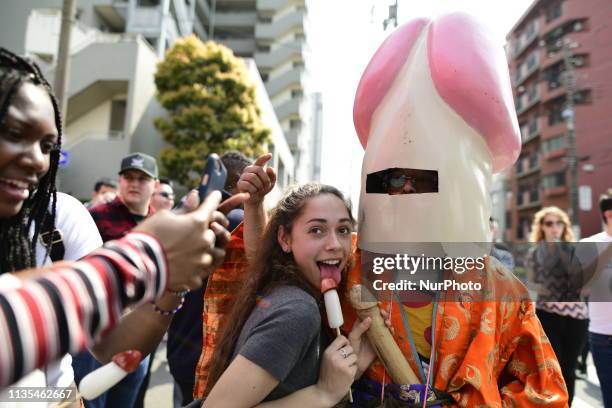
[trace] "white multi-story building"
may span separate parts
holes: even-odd
[[[312,95],[308,92],[309,74],[308,64],[309,54],[307,34],[309,24],[306,0],[195,0],[195,10],[194,31],[201,39],[213,39],[230,47],[237,55],[254,58],[279,121],[295,159],[297,181],[311,181],[316,168],[320,167],[320,156],[314,151],[315,141],[313,137],[313,110]]]
[[[191,0],[78,0],[77,21],[73,26],[70,51],[71,63],[63,147],[69,154],[69,165],[60,172],[61,190],[83,199],[89,196],[96,180],[101,176],[115,178],[121,158],[134,150],[157,156],[164,143],[153,124],[154,118],[166,114],[155,98],[154,75],[157,63],[165,50],[177,37],[192,33],[195,2]],[[19,53],[28,55],[40,63],[47,78],[53,84],[61,17],[62,0],[21,0],[0,3],[0,45]],[[254,63],[247,61],[250,76],[257,86],[257,94],[261,104],[264,123],[272,129],[273,144],[269,149],[275,151],[274,163],[285,168],[287,180],[294,179],[294,162],[281,127],[277,119]]]

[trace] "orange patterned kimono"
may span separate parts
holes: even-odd
[[[535,313],[534,305],[528,298],[526,288],[494,258],[487,257],[485,272],[469,271],[460,279],[477,280],[487,289],[485,297],[479,301],[457,301],[442,295],[437,308],[435,341],[436,355],[433,371],[433,386],[450,393],[460,407],[524,407],[528,406],[567,407],[567,392],[557,359]],[[195,398],[203,398],[213,351],[219,339],[219,324],[231,306],[232,300],[246,270],[246,261],[243,250],[242,227],[233,233],[224,265],[211,275],[205,295],[204,320],[204,346],[196,372]],[[407,341],[400,311],[401,305],[394,301],[391,318],[395,333],[395,339],[415,373],[419,372]],[[357,250],[355,265],[348,277],[348,288],[361,281],[360,254]],[[356,317],[348,302],[343,302],[344,320],[343,332],[348,333]],[[382,381],[384,370],[380,363],[374,362],[364,375],[371,379]]]

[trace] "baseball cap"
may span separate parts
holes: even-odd
[[[128,155],[122,159],[121,166],[119,173],[120,175],[125,171],[133,169],[141,171],[146,174],[153,178],[158,178],[158,167],[155,158],[143,153],[137,152]]]

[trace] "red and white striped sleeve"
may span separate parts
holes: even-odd
[[[149,235],[141,233],[131,233],[119,240],[111,241],[79,262],[60,262],[48,267],[35,269],[20,281],[17,287],[0,289],[0,386],[5,386],[13,383],[26,374],[67,353],[75,353],[92,344],[93,340],[112,328],[119,320],[124,308],[129,305],[136,305],[156,299],[163,293],[166,287],[168,269],[163,249],[157,240]]]

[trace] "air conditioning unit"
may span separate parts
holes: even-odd
[[[574,27],[574,31],[581,31],[583,28],[583,23],[579,21],[575,23],[573,29]]]
[[[582,58],[578,58],[573,60],[573,65],[577,67],[580,67],[584,65],[584,60]]]

